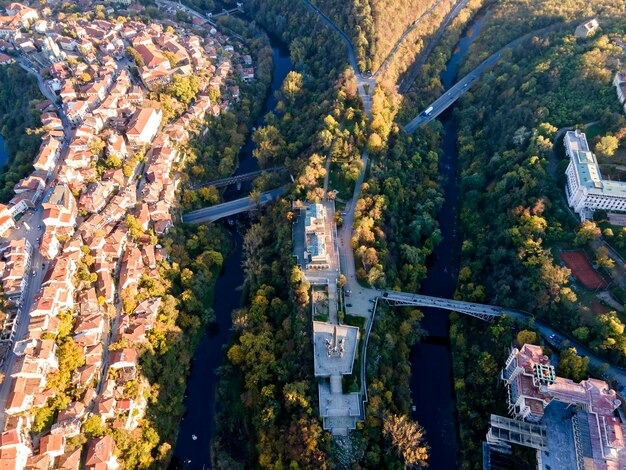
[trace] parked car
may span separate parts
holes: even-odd
[[[352,304],[350,303],[348,303],[347,302],[346,307],[352,307]]]

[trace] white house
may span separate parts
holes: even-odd
[[[584,38],[588,37],[592,35],[596,32],[599,27],[598,21],[594,18],[578,26],[575,30],[575,36]]]

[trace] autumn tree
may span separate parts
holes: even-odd
[[[537,333],[533,331],[527,330],[521,330],[517,335],[516,339],[519,346],[526,344],[537,344]]]
[[[266,168],[282,161],[282,154],[286,145],[286,143],[278,128],[272,125],[257,128],[253,135],[253,140],[257,146],[253,151],[253,156],[258,160],[260,168]]]
[[[599,227],[593,222],[586,219],[580,226],[575,238],[575,243],[578,245],[585,245],[592,241],[596,239],[601,235],[601,231]]]
[[[393,446],[398,454],[403,458],[406,467],[424,466],[427,464],[428,454],[428,447],[424,439],[425,431],[419,424],[411,420],[405,415],[397,415],[391,414],[384,419],[383,428],[383,434],[390,439]]]
[[[303,83],[303,76],[298,72],[294,71],[290,71],[283,82],[281,90],[284,96],[288,99],[291,104],[293,104],[298,96],[302,93]]]
[[[134,47],[130,46],[128,46],[125,50],[127,56],[134,61],[135,65],[138,67],[143,67],[145,64],[143,57],[139,53]]]
[[[601,158],[608,158],[613,156],[619,146],[619,140],[615,136],[611,135],[607,135],[602,137],[595,146],[594,150],[597,156]]]
[[[615,262],[609,255],[609,249],[605,246],[600,246],[596,251],[596,255],[595,260],[597,265],[602,268],[611,269],[615,266]]]
[[[100,437],[104,435],[105,429],[101,417],[97,415],[92,415],[82,424],[82,432],[87,434],[91,438],[96,438]]]

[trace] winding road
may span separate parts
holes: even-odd
[[[359,69],[358,64],[352,43],[346,34],[340,29],[322,12],[308,0],[302,0],[306,8],[318,16],[325,24],[339,35],[347,47],[349,61],[355,75],[359,94],[362,101],[366,115],[371,119],[372,97],[373,92],[376,85],[376,78],[372,76],[368,78],[364,77]]]

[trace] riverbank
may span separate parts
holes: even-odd
[[[240,231],[242,226],[230,230],[234,246],[225,259],[224,266],[215,286],[215,302],[213,306],[215,317],[215,322],[203,337],[194,353],[191,372],[188,377],[184,403],[186,411],[181,423],[173,458],[170,468],[201,469],[211,467],[211,442],[215,433],[215,416],[218,409],[215,402],[215,395],[218,378],[217,372],[224,359],[223,347],[228,343],[232,321],[232,311],[241,306],[244,278],[244,272],[242,268],[243,253],[242,249],[243,239]],[[280,87],[286,75],[292,67],[288,49],[274,35],[269,35],[273,56],[273,69],[271,85],[260,114],[255,123],[255,127],[262,125],[266,114],[275,108],[277,101],[274,94]],[[234,175],[250,172],[259,168],[253,153],[252,129],[248,134],[239,156],[239,165]],[[234,188],[225,192],[224,200],[240,197],[241,192]]]
[[[456,469],[459,446],[456,417],[456,400],[453,383],[452,356],[449,339],[450,321],[448,315],[441,311],[424,308],[421,325],[428,335],[413,347],[411,357],[411,392],[415,410],[412,416],[427,430],[427,440],[430,446],[429,464],[433,469]],[[457,130],[455,120],[450,110],[442,114],[440,121],[443,126],[443,145],[439,162],[440,182],[444,195],[444,202],[438,215],[438,224],[443,238],[427,261],[428,274],[420,290],[421,294],[452,298],[456,289],[460,255],[460,240],[458,232],[458,169]],[[479,15],[466,26],[466,33],[460,40],[440,77],[444,91],[453,85],[460,67],[467,56],[471,44],[478,37],[485,18],[485,14]]]

